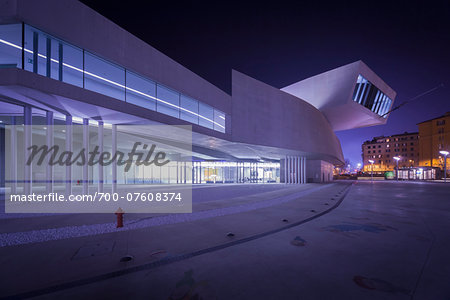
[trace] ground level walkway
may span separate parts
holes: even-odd
[[[450,299],[450,260],[448,253],[450,246],[450,186],[438,183],[416,182],[360,182],[345,181],[328,184],[311,184],[295,186],[275,185],[261,185],[259,189],[243,185],[202,188],[194,199],[194,213],[180,215],[141,215],[128,219],[123,229],[117,230],[106,215],[55,215],[0,219],[0,252],[1,276],[0,296],[24,297],[77,299],[81,298],[138,299]]]

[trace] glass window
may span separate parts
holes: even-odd
[[[87,52],[85,52],[85,59],[84,63],[85,69],[85,88],[120,100],[125,100],[125,72],[124,68],[119,67]]]
[[[218,110],[214,109],[214,129],[216,130],[224,133],[225,131],[225,114],[222,112]]]
[[[8,25],[0,25],[0,68],[4,68],[13,67],[22,68],[22,46],[21,48],[22,40],[22,24],[10,24]]]
[[[180,102],[180,118],[183,120],[196,124],[198,124],[199,120],[198,113],[199,108],[199,104],[197,100],[191,98],[184,95],[181,95]]]
[[[375,86],[361,75],[359,75],[355,87],[353,94],[353,101],[357,102],[381,116],[387,112],[390,107],[392,100],[383,93]],[[383,117],[387,118],[387,115]]]
[[[390,115],[386,113],[388,113],[391,106],[392,101],[391,99],[387,97],[387,99],[386,106],[382,115],[385,114],[387,114],[383,117],[386,118],[388,117],[386,116]]]
[[[26,25],[25,30],[25,68],[26,70],[37,73],[44,76],[47,76],[47,35],[44,33],[30,26]]]
[[[200,102],[199,105],[199,125],[202,126],[213,129],[214,128],[213,124],[214,116],[214,110],[211,106],[204,104]]]
[[[33,33],[37,31],[32,29],[34,28],[27,25],[25,26],[24,39],[24,43],[25,51],[24,49],[25,54],[24,59],[24,68],[25,70],[33,72],[33,68],[34,50]]]
[[[157,103],[157,111],[164,114],[179,118],[179,105],[180,95],[179,93],[158,84],[157,87],[157,97],[159,101]]]
[[[62,43],[57,40],[53,39],[51,41],[51,50],[50,48],[51,58],[50,77],[57,80],[62,80],[62,64],[60,67],[60,48],[62,51]]]
[[[76,86],[83,87],[83,52],[81,49],[73,47],[63,42],[62,48],[63,68],[62,81]]]
[[[38,60],[37,73],[44,76],[47,76],[47,55],[46,57],[47,51],[47,36],[41,32],[36,31],[34,34],[37,35],[37,39],[38,43],[37,47],[38,51]],[[36,37],[32,37],[35,42],[34,38]]]
[[[156,83],[131,72],[127,71],[126,78],[126,87],[127,85],[126,93],[126,101],[133,104],[152,110],[156,110]]]
[[[149,109],[196,124],[225,133],[225,114],[208,105],[199,102],[176,91],[158,84],[137,74],[127,71],[123,68],[55,38],[31,26],[25,25],[24,46],[24,69],[65,82],[69,84],[84,88]],[[21,67],[22,57],[21,40],[22,24],[14,24],[12,25],[0,25],[0,67]],[[367,96],[366,87],[372,85],[359,74],[358,81],[358,88],[354,93],[354,97],[362,99]]]

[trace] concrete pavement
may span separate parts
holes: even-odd
[[[448,257],[450,224],[450,186],[441,184],[381,182],[359,182],[350,188],[348,181],[329,185],[301,187],[311,192],[301,196],[300,191],[282,189],[253,195],[253,201],[257,202],[277,197],[276,193],[281,193],[280,199],[296,193],[300,196],[273,206],[212,218],[106,234],[0,248],[1,263],[3,267],[1,279],[4,284],[0,291],[2,296],[37,296],[42,299],[65,298],[85,298],[192,299],[430,299],[450,299],[450,261]],[[119,262],[127,253],[134,257],[130,262]],[[226,232],[232,232],[234,237],[227,236]]]

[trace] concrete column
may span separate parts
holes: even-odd
[[[104,125],[103,121],[99,121],[98,124],[98,138],[99,148],[99,152],[102,153],[104,149]],[[104,169],[103,165],[99,163],[98,166],[98,192],[99,192],[103,193],[104,189]]]
[[[239,176],[240,178],[239,177],[240,181],[238,182],[242,183],[243,181],[243,163],[240,163],[238,168],[239,170]]]
[[[240,175],[240,164],[238,161],[237,166],[237,183],[240,183],[241,182]]]
[[[46,123],[47,127],[46,132],[46,142],[49,149],[54,146],[54,138],[53,117],[53,112],[49,111],[47,111],[46,116]],[[50,159],[51,157],[49,154],[46,158],[46,192],[48,193],[52,193],[53,191],[53,167],[50,163]]]
[[[112,193],[116,193],[117,191],[117,157],[113,162],[111,166],[112,166]],[[112,157],[115,157],[117,150],[117,125],[113,124],[112,127]]]
[[[170,168],[171,170],[170,164],[167,164],[168,170],[168,184],[170,184],[171,177],[170,172]]]
[[[304,161],[303,168],[304,179],[304,183],[307,183],[306,168],[306,157],[304,157],[303,160]]]
[[[303,184],[304,182],[303,183],[304,178],[303,173],[303,157],[299,157],[300,163],[299,162],[300,176],[300,183]]]
[[[188,163],[184,162],[184,184],[188,183],[187,182],[187,164]]]
[[[32,141],[32,110],[31,106],[25,106],[24,109],[24,166],[24,194],[30,194],[32,191],[32,164],[29,165],[26,163],[31,152],[27,148],[31,147]]]
[[[304,157],[301,157],[300,159],[301,163],[300,165],[301,179],[301,183],[304,184],[305,179],[303,170],[304,162]]]
[[[291,158],[291,183],[293,184],[297,183],[295,181],[295,158],[293,155]]]
[[[72,123],[72,116],[67,115],[65,118],[66,118],[66,123],[65,146],[65,150],[71,152],[72,152],[72,128],[73,130]],[[68,195],[72,194],[72,180],[71,165],[65,167],[65,191],[66,195]]]
[[[10,156],[11,154],[10,161],[11,165],[10,170],[11,190],[11,194],[16,194],[17,192],[17,140],[16,121],[16,117],[12,116],[14,117],[11,117],[11,135]]]
[[[196,184],[197,182],[197,167],[195,162],[192,162],[193,167],[192,168],[192,178],[193,184]]]
[[[300,184],[302,183],[301,178],[301,157],[297,157],[297,162],[298,178],[297,176],[298,180],[299,185]]]
[[[292,158],[290,155],[288,158],[288,169],[289,167],[288,172],[289,184],[292,184]]]
[[[287,183],[287,156],[285,156],[284,163],[284,181],[286,185]]]
[[[292,159],[292,183],[295,184],[296,184],[296,165],[295,156],[293,156]]]
[[[262,177],[262,183],[265,183],[265,171],[264,167],[260,167],[262,168],[263,179]]]
[[[88,162],[89,142],[89,119],[85,118],[83,118],[83,146],[82,146],[85,150],[85,159],[86,163],[82,166],[82,173],[83,177],[82,184],[83,190],[82,188],[83,194],[88,194],[89,190],[89,184],[88,167],[87,160]]]
[[[292,157],[288,156],[288,183],[291,184],[292,184],[292,174],[291,176],[292,170],[292,165],[291,158]]]
[[[289,156],[286,156],[286,183],[289,184]]]

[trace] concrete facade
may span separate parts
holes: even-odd
[[[333,131],[369,125],[383,124],[386,120],[350,99],[360,73],[393,99],[396,93],[360,61],[299,82],[293,92],[289,89],[280,90],[236,71],[232,71],[232,96],[226,93],[81,3],[73,0],[62,1],[50,0],[40,1],[14,0],[0,2],[0,26],[7,24],[22,24],[22,40],[25,46],[18,42],[12,43],[0,30],[0,40],[5,50],[21,49],[22,63],[12,64],[6,61],[0,70],[0,98],[4,117],[22,114],[27,109],[72,119],[94,120],[103,124],[152,124],[191,125],[194,156],[201,161],[212,162],[236,162],[238,177],[255,183],[253,172],[259,173],[257,163],[264,162],[279,164],[277,178],[283,178],[283,161],[290,157],[297,157],[303,159],[304,174],[297,173],[289,183],[329,181],[331,165],[341,165],[344,161],[340,143]],[[174,105],[179,111],[176,117],[127,101],[126,95],[132,88],[127,86],[127,74],[136,74],[154,82],[156,92],[163,87],[173,90],[179,97],[178,104]],[[189,97],[219,113],[224,121],[223,130],[215,130],[217,122],[207,118],[197,111],[198,123],[191,123],[181,118],[181,97]],[[76,68],[61,59],[56,59],[38,49],[37,40],[41,37],[46,37],[48,43],[58,42],[60,47],[78,47],[83,59],[83,65]],[[38,68],[38,59],[46,59],[48,71],[56,62],[63,68],[71,67],[82,74],[82,86],[76,86],[54,78]],[[111,81],[105,68],[102,77],[85,68],[85,59],[90,58],[125,75],[125,83]],[[125,94],[125,99],[119,99],[85,86],[86,76],[92,76]],[[240,173],[240,162],[246,168],[245,162],[251,164],[249,174]],[[200,117],[215,123],[213,129],[201,124]],[[155,96],[148,96],[158,101],[165,101]],[[200,167],[200,172],[206,172],[207,168]],[[346,120],[345,124],[337,120]],[[355,107],[349,111],[348,106]]]
[[[354,93],[358,76],[361,75],[369,81],[381,91],[393,100],[396,98],[396,92],[379,77],[365,64],[361,60],[303,80],[282,88],[282,90],[295,96],[304,99],[313,105],[323,113],[326,117],[335,131],[378,125],[382,125],[387,122],[387,118],[378,115],[355,102],[352,96]],[[392,107],[393,101],[386,110],[389,111]]]

